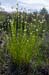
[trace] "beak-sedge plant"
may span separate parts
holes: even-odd
[[[24,62],[24,63],[29,63],[31,59],[33,59],[34,57],[37,57],[38,58],[38,63],[41,63],[41,61],[43,58],[41,57],[41,60],[40,57],[37,56],[40,56],[40,53],[39,52],[40,52],[40,48],[39,48],[42,43],[42,39],[43,37],[41,38],[39,37],[39,32],[42,30],[42,23],[40,23],[37,21],[37,19],[33,19],[34,22],[31,23],[27,23],[27,21],[24,21],[24,19],[21,14],[21,16],[23,19],[20,20],[18,19],[18,23],[16,23],[16,21],[14,19],[11,20],[11,22],[10,22],[11,24],[10,25],[11,25],[11,35],[9,36],[8,44],[7,44],[7,48],[8,48],[10,54],[11,54],[11,57],[12,57],[14,62],[16,62],[16,63],[23,63]],[[27,30],[29,32],[29,35],[27,34]],[[17,29],[17,25],[18,25],[18,29]],[[27,26],[28,26],[28,29],[27,29]],[[22,21],[20,22],[20,21]],[[23,24],[25,24],[23,25]],[[26,16],[27,17],[27,16]],[[18,17],[19,18],[19,17]]]
[[[35,44],[36,38],[35,40],[36,36],[34,35],[30,35],[30,37],[28,39],[26,32],[26,27],[24,30],[24,34],[22,36],[22,32],[20,28],[20,33],[19,31],[17,37],[16,34],[16,23],[15,25],[14,21],[15,20],[11,21],[11,32],[13,34],[9,37],[8,48],[10,53],[14,60],[14,62],[20,63],[24,62],[28,63],[30,60],[32,56],[33,52],[32,51]]]

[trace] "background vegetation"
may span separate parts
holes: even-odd
[[[14,64],[14,65],[17,65],[14,68],[16,71],[14,71],[15,75],[21,75],[22,72],[22,69],[25,69],[25,71],[23,70],[23,72],[25,72],[25,73],[23,73],[23,75],[32,75],[33,74],[33,75],[38,75],[38,74],[40,75],[40,74],[46,75],[46,74],[48,75],[49,74],[49,68],[48,68],[48,65],[49,65],[49,15],[47,11],[44,7],[40,12],[27,13],[23,11],[23,12],[16,12],[16,13],[7,13],[7,12],[0,12],[0,62],[2,64],[2,66],[5,66],[6,67],[5,64],[8,64],[7,66],[8,66],[8,68],[7,68],[7,73],[6,74],[8,73],[8,69],[9,67],[12,68],[9,66],[9,62],[11,64],[12,63],[12,65]],[[17,71],[15,68],[16,68],[21,71],[21,73],[19,73],[19,71]],[[41,73],[40,72],[38,72],[38,68],[40,69]],[[44,67],[43,71],[44,71],[44,73],[41,71],[42,69]],[[45,72],[45,66],[47,71]],[[11,74],[13,74],[12,72]],[[22,66],[24,66],[22,67]],[[37,67],[39,67],[37,68]],[[31,70],[31,69],[33,69]],[[30,73],[28,74],[28,73]],[[3,65],[4,64],[4,65]],[[47,69],[48,69],[48,70]],[[11,71],[11,70],[10,70]],[[37,70],[37,71],[36,71]],[[31,71],[32,71],[32,72]],[[10,74],[10,73],[9,73]]]

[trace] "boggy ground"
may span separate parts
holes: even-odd
[[[11,63],[8,64],[5,64],[5,65],[4,64],[3,65],[0,64],[0,75],[49,75],[49,65],[46,66],[38,66],[36,68],[31,67],[30,63],[29,65],[26,65],[26,64],[17,65],[11,62]],[[3,65],[4,65],[4,66]]]

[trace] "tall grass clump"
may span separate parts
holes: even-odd
[[[28,36],[26,32],[27,32],[27,27],[26,29],[27,23],[28,22],[23,22],[25,23],[24,28],[24,34],[22,31],[22,24],[19,25],[21,25],[20,30],[19,28],[17,33],[16,30],[17,32],[16,28],[17,30],[16,26],[17,28],[16,23],[14,20],[14,18],[11,22],[11,35],[9,37],[8,44],[8,48],[11,55],[14,61],[15,62],[20,63],[24,62],[29,63],[30,59],[31,61],[32,56],[37,55],[38,51],[38,49],[35,49],[35,46],[37,41],[37,37],[31,30],[31,26],[29,30],[30,32],[29,31],[30,35]],[[17,34],[17,35],[16,36],[16,34]],[[38,48],[38,47],[37,46],[37,48]],[[36,50],[36,51],[35,52],[35,50]]]
[[[40,51],[40,45],[42,44],[44,33],[42,28],[43,28],[42,25],[43,27],[43,23],[46,24],[44,22],[46,21],[41,20],[43,21],[38,20],[38,15],[37,18],[33,18],[32,16],[32,22],[31,23],[27,22],[24,18],[24,15],[27,13],[24,13],[20,16],[18,13],[17,21],[14,19],[13,18],[10,22],[11,28],[11,34],[7,37],[9,37],[7,45],[8,50],[10,54],[13,59],[14,62],[19,63],[29,63],[31,59],[37,58],[35,59],[37,59],[37,63],[41,63],[41,62],[43,59],[42,55],[43,56]],[[40,37],[40,33],[43,32],[42,37]],[[25,16],[26,20],[28,17],[29,16]]]
[[[35,44],[36,39],[34,38],[36,38],[34,34],[33,37],[31,34],[29,38],[28,38],[26,34],[26,29],[24,29],[24,35],[22,35],[22,33],[21,28],[19,31],[17,35],[16,37],[16,35],[17,31],[16,33],[16,23],[15,25],[14,21],[15,20],[11,21],[11,31],[12,35],[9,37],[8,48],[10,53],[14,60],[14,62],[18,62],[19,63],[24,62],[28,63],[30,60],[32,56],[33,52],[32,51]]]

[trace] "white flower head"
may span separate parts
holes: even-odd
[[[12,22],[11,18],[10,20],[10,24]]]
[[[43,18],[45,18],[44,14],[42,17]]]
[[[45,30],[42,31],[45,32]]]
[[[33,19],[33,21],[36,21],[36,19]]]
[[[32,26],[32,23],[31,24]]]
[[[29,42],[29,40],[26,41]]]
[[[21,15],[21,18],[23,18],[23,15]]]
[[[29,34],[32,35],[32,32]]]
[[[25,36],[26,36],[25,32],[24,35]]]
[[[0,30],[1,32],[1,28]]]
[[[20,21],[23,23],[23,20]]]
[[[40,21],[40,24],[45,23],[42,21]]]
[[[34,28],[36,28],[36,25],[34,25]]]
[[[28,31],[26,30],[28,29],[24,29],[24,32]]]
[[[18,14],[18,19],[20,17]]]
[[[44,38],[41,39],[44,40]]]
[[[38,32],[38,29],[35,30]]]
[[[26,24],[27,24],[26,20],[25,23]]]
[[[47,20],[43,19],[43,23],[44,22]]]

